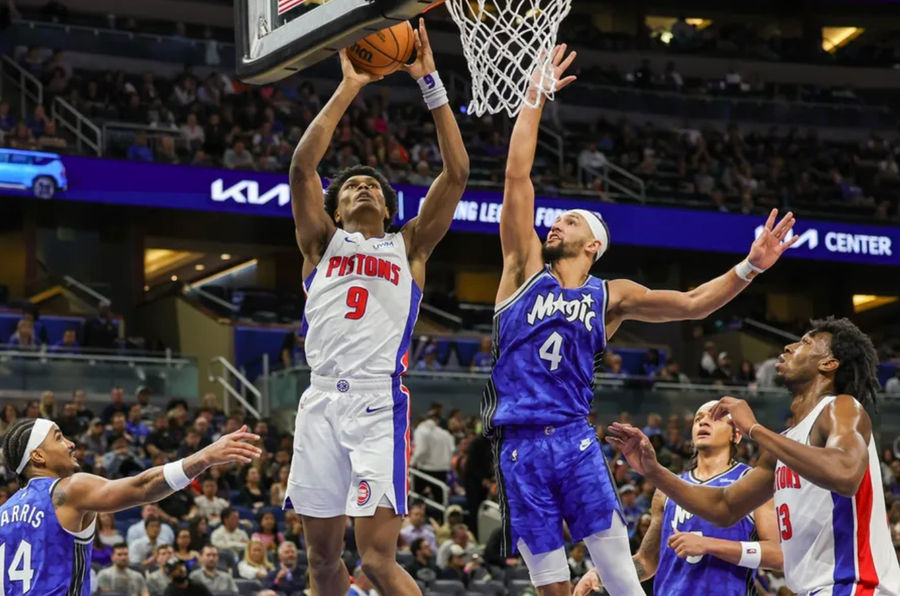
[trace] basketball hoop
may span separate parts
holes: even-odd
[[[513,118],[524,104],[536,108],[540,96],[528,98],[528,89],[533,84],[552,100],[557,82],[551,62],[560,23],[570,11],[572,0],[447,0],[446,4],[453,19],[459,28],[462,45],[472,79],[472,98],[467,111],[477,116],[487,113],[495,114],[505,110]]]

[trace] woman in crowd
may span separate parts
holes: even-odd
[[[174,547],[174,556],[183,562],[189,572],[195,567],[199,559],[199,552],[193,548],[192,533],[192,529],[180,529],[177,534]]]
[[[249,541],[246,547],[244,557],[238,564],[238,573],[241,578],[252,580],[263,580],[271,570],[273,566],[266,555],[266,547],[254,534],[254,538]]]
[[[273,512],[264,512],[259,520],[259,531],[254,533],[251,538],[254,540],[258,540],[263,543],[267,550],[273,552],[277,551],[278,545],[285,540],[284,535],[278,531],[276,518]]]

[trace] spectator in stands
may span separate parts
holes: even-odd
[[[129,442],[133,442],[133,437],[127,433],[127,418],[128,406],[124,402],[123,398],[124,392],[121,387],[116,387],[111,391],[112,404],[104,409],[103,416],[110,415],[109,422],[110,426],[107,432],[107,438],[110,443],[115,439],[121,436],[127,438]]]
[[[154,558],[157,569],[153,571],[147,571],[146,580],[147,588],[151,596],[162,596],[170,582],[169,578],[165,572],[165,565],[167,561],[173,557],[173,549],[171,545],[165,544],[159,544],[156,548]]]
[[[416,500],[412,503],[409,509],[409,514],[403,527],[400,532],[400,536],[404,544],[411,545],[416,540],[420,538],[425,539],[433,550],[437,550],[437,545],[434,524],[426,517],[426,507],[424,502]]]
[[[251,580],[263,581],[266,577],[273,567],[266,554],[266,546],[260,541],[252,538],[247,545],[243,559],[238,564],[238,573],[241,578]]]
[[[413,435],[415,449],[410,462],[411,466],[444,482],[451,467],[452,459],[455,449],[455,441],[452,435],[439,425],[440,417],[440,411],[436,409],[430,409],[426,418],[416,428]],[[432,494],[438,501],[444,495],[435,495],[433,489],[434,485],[416,476],[414,480],[415,491],[421,494]]]
[[[639,517],[645,511],[636,505],[637,492],[635,486],[629,483],[622,486],[618,489],[619,496],[622,502],[624,519],[630,536],[635,530]]]
[[[640,482],[640,492],[635,500],[635,506],[639,508],[643,511],[649,511],[652,502],[652,498],[655,491],[655,487],[651,481],[645,479]]]
[[[227,149],[224,154],[223,161],[223,165],[229,169],[245,169],[256,170],[256,165],[253,156],[246,148],[243,141],[237,139],[232,148]]]
[[[157,504],[145,504],[141,510],[141,520],[136,522],[129,527],[126,534],[126,540],[128,544],[133,544],[139,539],[147,536],[145,525],[145,520],[152,517],[164,518]],[[174,542],[174,533],[171,527],[164,521],[161,525],[159,537],[157,539],[160,544],[171,544]]]
[[[143,420],[143,414],[141,404],[135,403],[130,406],[126,423],[126,432],[134,438],[136,444],[141,446],[145,443],[146,439],[150,432]]]
[[[347,596],[378,596],[378,592],[374,590],[374,586],[371,581],[364,572],[361,566],[357,566],[354,571],[353,578],[353,582],[351,585]]]
[[[173,555],[181,560],[185,565],[188,571],[192,571],[199,561],[200,553],[192,547],[192,537],[190,529],[183,528],[178,531],[175,542]],[[198,520],[206,521],[204,517],[199,517],[192,520],[192,523]]]
[[[191,149],[196,149],[202,146],[205,141],[205,131],[198,123],[196,114],[189,113],[184,124],[180,128],[182,137]]]
[[[698,373],[701,378],[711,379],[715,377],[716,372],[718,369],[716,349],[714,342],[706,342],[704,345],[704,350],[701,356],[700,364]]]
[[[461,581],[467,588],[473,573],[480,567],[483,561],[478,553],[468,553],[466,549],[459,545],[454,543],[448,543],[449,547],[446,552],[447,558],[445,564],[441,567],[438,576],[441,579]]]
[[[890,395],[900,395],[900,365],[894,370],[894,376],[887,380],[885,384],[885,391]]]
[[[188,576],[186,568],[183,562],[177,558],[173,557],[165,564],[165,571],[171,582],[164,592],[163,596],[212,596],[211,592],[205,585],[192,581]]]
[[[189,577],[192,581],[205,586],[209,591],[214,593],[221,592],[237,592],[237,586],[231,573],[218,569],[219,557],[218,549],[215,546],[209,545],[202,549],[200,559],[200,567],[191,572]]]
[[[125,542],[125,539],[118,530],[115,525],[114,516],[112,513],[100,513],[97,517],[97,535],[100,542],[111,547],[117,544]]]
[[[669,360],[664,368],[659,371],[657,378],[662,381],[675,383],[688,384],[691,382],[688,376],[681,372],[679,363],[674,360]]]
[[[18,411],[14,405],[10,403],[8,403],[3,406],[2,413],[0,416],[0,436],[4,435],[7,429],[17,421],[19,417]]]
[[[479,434],[471,441],[465,461],[463,482],[466,498],[466,507],[470,515],[466,522],[472,530],[477,530],[477,512],[481,502],[486,499],[494,477],[494,471],[492,461],[492,450],[491,441]],[[463,510],[457,506],[460,517]],[[439,531],[438,544],[442,542]],[[449,518],[449,511],[453,506],[446,511]]]
[[[75,354],[80,353],[80,346],[77,340],[77,331],[73,328],[69,328],[64,331],[62,339],[51,347],[50,351],[53,353],[66,354]]]
[[[586,556],[586,549],[584,544],[580,542],[571,547],[568,559],[568,563],[573,584],[575,583],[586,573],[594,568],[593,563]]]
[[[57,409],[55,401],[55,396],[53,391],[43,391],[41,394],[39,404],[39,414],[42,418],[53,419],[57,416]]]
[[[167,542],[160,540],[162,522],[159,517],[149,517],[144,520],[145,533],[144,537],[139,538],[129,545],[129,559],[131,564],[136,565],[142,565],[145,569],[154,563],[156,547],[161,544],[171,544],[171,542]]]
[[[663,432],[661,427],[662,423],[662,417],[657,413],[650,412],[647,417],[647,423],[643,430],[644,434],[649,437],[655,435],[661,435]]]
[[[43,130],[40,135],[36,135],[36,142],[38,150],[47,151],[63,151],[67,148],[67,143],[66,139],[60,136],[57,130],[56,123],[52,120],[48,120]]]
[[[141,573],[129,568],[129,550],[127,544],[121,543],[114,546],[112,558],[113,566],[100,570],[97,575],[97,586],[100,593],[114,591],[121,592],[129,596],[149,596],[146,583]]]
[[[262,542],[268,551],[276,552],[279,544],[285,540],[284,535],[278,531],[277,522],[274,512],[268,511],[259,516],[259,530],[252,535],[251,540],[256,540]]]
[[[42,135],[49,120],[43,105],[38,104],[33,111],[32,115],[26,118],[26,125],[34,137],[38,137]]]
[[[270,492],[269,505],[281,507],[283,505],[285,498],[290,470],[290,464],[278,466],[277,480],[274,481],[270,487]]]
[[[446,567],[449,560],[452,546],[456,546],[464,552],[462,553],[468,556],[478,551],[476,542],[470,540],[470,533],[465,525],[460,523],[452,527],[451,535],[449,540],[440,545],[437,554],[437,564],[440,569]]]
[[[161,454],[167,457],[174,456],[179,447],[180,442],[176,433],[171,429],[168,415],[161,414],[154,419],[154,430],[149,433],[146,440],[145,447],[148,453],[152,457]]]
[[[16,331],[9,337],[8,344],[19,350],[34,350],[39,348],[38,342],[34,332],[34,324],[30,319],[24,318],[17,321]]]
[[[615,353],[610,351],[607,354],[604,361],[605,367],[605,374],[610,377],[617,378],[625,378],[629,376],[627,371],[623,370],[623,361],[621,355]]]
[[[416,168],[414,172],[408,176],[408,183],[413,185],[422,186],[429,186],[433,183],[434,179],[431,169],[427,161],[421,160],[416,164]]]
[[[213,478],[208,476],[203,479],[201,486],[202,494],[194,498],[194,503],[197,509],[198,514],[204,517],[212,524],[218,524],[220,520],[220,515],[228,506],[228,501],[217,496],[218,488],[217,481]]]
[[[737,380],[742,384],[748,384],[756,382],[756,377],[753,363],[747,360],[742,361],[740,369],[737,376]]]
[[[492,340],[490,336],[485,336],[480,339],[479,349],[474,356],[471,364],[470,371],[474,373],[489,373],[493,365],[493,360],[491,351],[492,345]]]
[[[268,501],[268,497],[264,489],[261,484],[261,477],[260,470],[255,467],[249,467],[244,471],[243,486],[233,503],[237,505],[249,508],[256,512],[261,508],[267,505]]]
[[[227,506],[221,513],[222,525],[214,530],[210,538],[210,542],[219,549],[223,550],[227,549],[241,557],[248,541],[249,537],[245,531],[239,527],[240,521],[238,511]]]
[[[138,162],[150,162],[154,161],[153,150],[148,146],[147,135],[143,132],[138,132],[135,136],[134,140],[127,153],[128,160]],[[139,99],[136,94],[131,96],[132,105],[139,103]]]
[[[760,363],[756,370],[756,380],[759,388],[770,388],[775,387],[776,370],[775,367],[778,362],[779,353],[773,353],[769,358]]]
[[[431,338],[426,345],[421,358],[420,358],[416,364],[415,369],[421,371],[440,371],[443,367],[437,359],[437,341]]]
[[[64,405],[62,414],[59,418],[55,419],[57,425],[65,437],[78,437],[84,432],[85,427],[81,420],[77,417],[77,411],[74,403],[70,402]]]
[[[643,358],[641,365],[641,375],[648,377],[655,377],[662,368],[659,350],[655,348],[649,348]]]
[[[107,451],[108,443],[106,437],[105,428],[100,418],[94,418],[91,421],[87,431],[81,438],[81,442],[85,444],[88,453],[94,456],[101,456]]]
[[[635,530],[630,537],[630,546],[632,553],[636,553],[638,550],[649,527],[652,520],[652,515],[648,512],[644,512],[639,518]]]
[[[110,305],[105,302],[101,303],[97,317],[90,318],[84,324],[82,335],[82,346],[89,349],[114,350],[117,346],[117,341],[119,333],[119,328],[117,323],[112,317],[110,311]]]
[[[8,134],[12,132],[16,125],[16,119],[11,112],[9,101],[2,101],[0,104],[0,134]]]
[[[280,356],[282,365],[285,369],[297,366],[306,366],[305,345],[305,339],[298,331],[292,330],[286,334],[282,343],[280,350]]]
[[[12,132],[6,136],[6,142],[10,147],[23,150],[34,150],[37,146],[34,135],[24,122],[20,121]]]
[[[263,582],[265,588],[274,590],[280,596],[290,596],[294,594],[301,593],[305,586],[305,575],[303,569],[297,565],[297,550],[293,542],[285,541],[278,547],[278,564],[276,568],[271,570]]]
[[[718,354],[717,365],[717,369],[713,376],[716,381],[725,384],[733,384],[737,382],[737,378],[732,369],[732,362],[728,353],[724,351]]]
[[[434,555],[436,549],[428,539],[424,537],[420,537],[413,540],[410,544],[410,551],[415,559],[405,567],[407,571],[414,579],[421,569],[431,569],[436,575],[439,570],[435,564],[434,559]]]
[[[86,426],[94,416],[93,412],[85,405],[86,392],[80,388],[73,391],[73,400],[72,402],[76,408],[77,415]]]
[[[155,160],[156,162],[166,164],[177,164],[181,161],[176,152],[174,138],[167,135],[161,137],[159,140],[158,151]]]

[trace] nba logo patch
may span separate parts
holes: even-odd
[[[343,393],[349,391],[350,387],[350,385],[348,381],[342,379],[337,382],[336,387],[338,391]]]
[[[369,483],[366,481],[361,481],[358,488],[357,505],[361,507],[366,505],[369,501],[371,496],[371,491]]]

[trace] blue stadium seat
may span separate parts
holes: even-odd
[[[502,582],[494,580],[489,580],[491,581],[471,582],[468,588],[469,592],[472,592],[492,596],[504,596],[506,589]]]
[[[241,596],[253,596],[257,592],[262,590],[262,586],[260,582],[256,580],[236,579],[235,582]]]
[[[264,513],[271,513],[275,516],[276,522],[280,525],[284,523],[285,517],[285,511],[281,507],[275,506],[268,506],[260,508],[258,515],[258,518],[261,518]]]
[[[466,590],[464,584],[460,581],[456,580],[436,579],[433,584],[431,584],[430,589],[435,592],[440,594],[454,596],[464,596]]]

